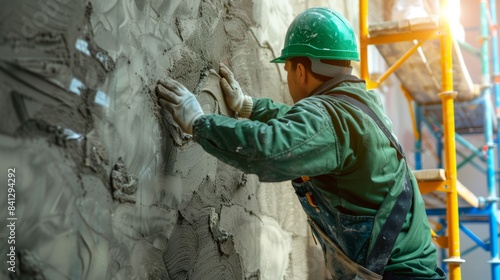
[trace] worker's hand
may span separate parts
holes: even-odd
[[[233,74],[228,67],[221,63],[220,64],[220,70],[221,78],[220,82],[221,88],[224,94],[226,102],[229,108],[237,113],[239,117],[246,118],[250,117],[252,111],[253,105],[253,101],[251,97],[243,93],[239,84],[235,79]]]
[[[158,82],[156,89],[159,99],[159,104],[169,112],[170,112],[176,122],[185,133],[192,134],[192,127],[195,119],[203,115],[203,112],[199,103],[194,95],[180,83],[172,79],[168,78],[167,80]]]

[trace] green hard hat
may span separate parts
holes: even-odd
[[[287,31],[284,46],[279,57],[271,61],[274,63],[284,63],[286,59],[297,57],[307,57],[319,59],[340,60],[354,60],[359,61],[359,56],[356,38],[352,27],[348,21],[339,13],[327,8],[318,7],[308,9],[297,15],[290,25]]]

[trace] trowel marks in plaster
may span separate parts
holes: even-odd
[[[226,11],[235,8],[225,2],[179,1],[39,1],[21,0],[14,3],[3,1],[0,8],[0,116],[4,121],[0,125],[1,170],[16,167],[16,274],[10,274],[5,267],[0,270],[2,279],[28,277],[43,279],[175,279],[183,274],[193,279],[243,279],[248,272],[231,236],[238,235],[238,223],[232,223],[233,215],[221,215],[221,206],[236,203],[256,216],[258,207],[255,199],[233,200],[234,195],[250,185],[240,185],[241,173],[219,162],[199,149],[176,146],[174,139],[157,114],[158,110],[153,92],[154,84],[166,74],[185,82],[192,91],[198,84],[200,98],[205,98],[203,106],[224,113],[219,90],[210,75],[199,85],[200,69],[207,69],[216,61],[225,60],[232,55],[224,46],[226,30],[223,21]],[[176,244],[199,244],[192,250],[183,251]],[[6,242],[1,242],[0,253],[4,259],[9,249]],[[1,241],[9,234],[6,227],[0,227]],[[239,10],[238,16],[251,18],[249,10]],[[240,249],[246,246],[244,238],[236,237]],[[258,218],[253,226],[258,236],[260,225]],[[0,181],[7,182],[6,172],[1,172]],[[0,218],[5,222],[7,211],[1,211]],[[189,266],[174,261],[188,259]],[[2,200],[2,209],[6,209],[6,200]],[[228,227],[220,228],[221,221]]]

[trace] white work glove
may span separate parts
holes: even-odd
[[[198,101],[194,95],[180,83],[172,79],[169,78],[164,81],[159,81],[156,88],[156,91],[158,95],[160,105],[171,114],[178,125],[185,133],[192,134],[192,127],[195,119],[203,115],[204,114]]]
[[[239,117],[246,118],[250,117],[252,111],[253,105],[253,101],[251,97],[243,93],[239,84],[235,79],[233,74],[228,67],[221,63],[220,64],[220,70],[221,78],[220,82],[221,88],[224,94],[226,102],[229,108],[237,113]]]

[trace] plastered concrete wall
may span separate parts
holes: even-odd
[[[267,96],[281,102],[289,102],[282,67],[267,62],[279,53],[286,28],[296,13],[294,7],[305,4],[282,1],[194,1],[130,0],[118,1],[21,0],[0,2],[0,183],[0,261],[0,279],[13,279],[325,279],[321,252],[314,246],[302,212],[288,183],[261,185],[256,176],[244,174],[210,156],[183,134],[158,107],[154,91],[155,82],[167,76],[177,79],[196,94],[207,112],[222,112],[220,91],[207,71],[221,61],[230,65],[244,89],[253,96]]]

